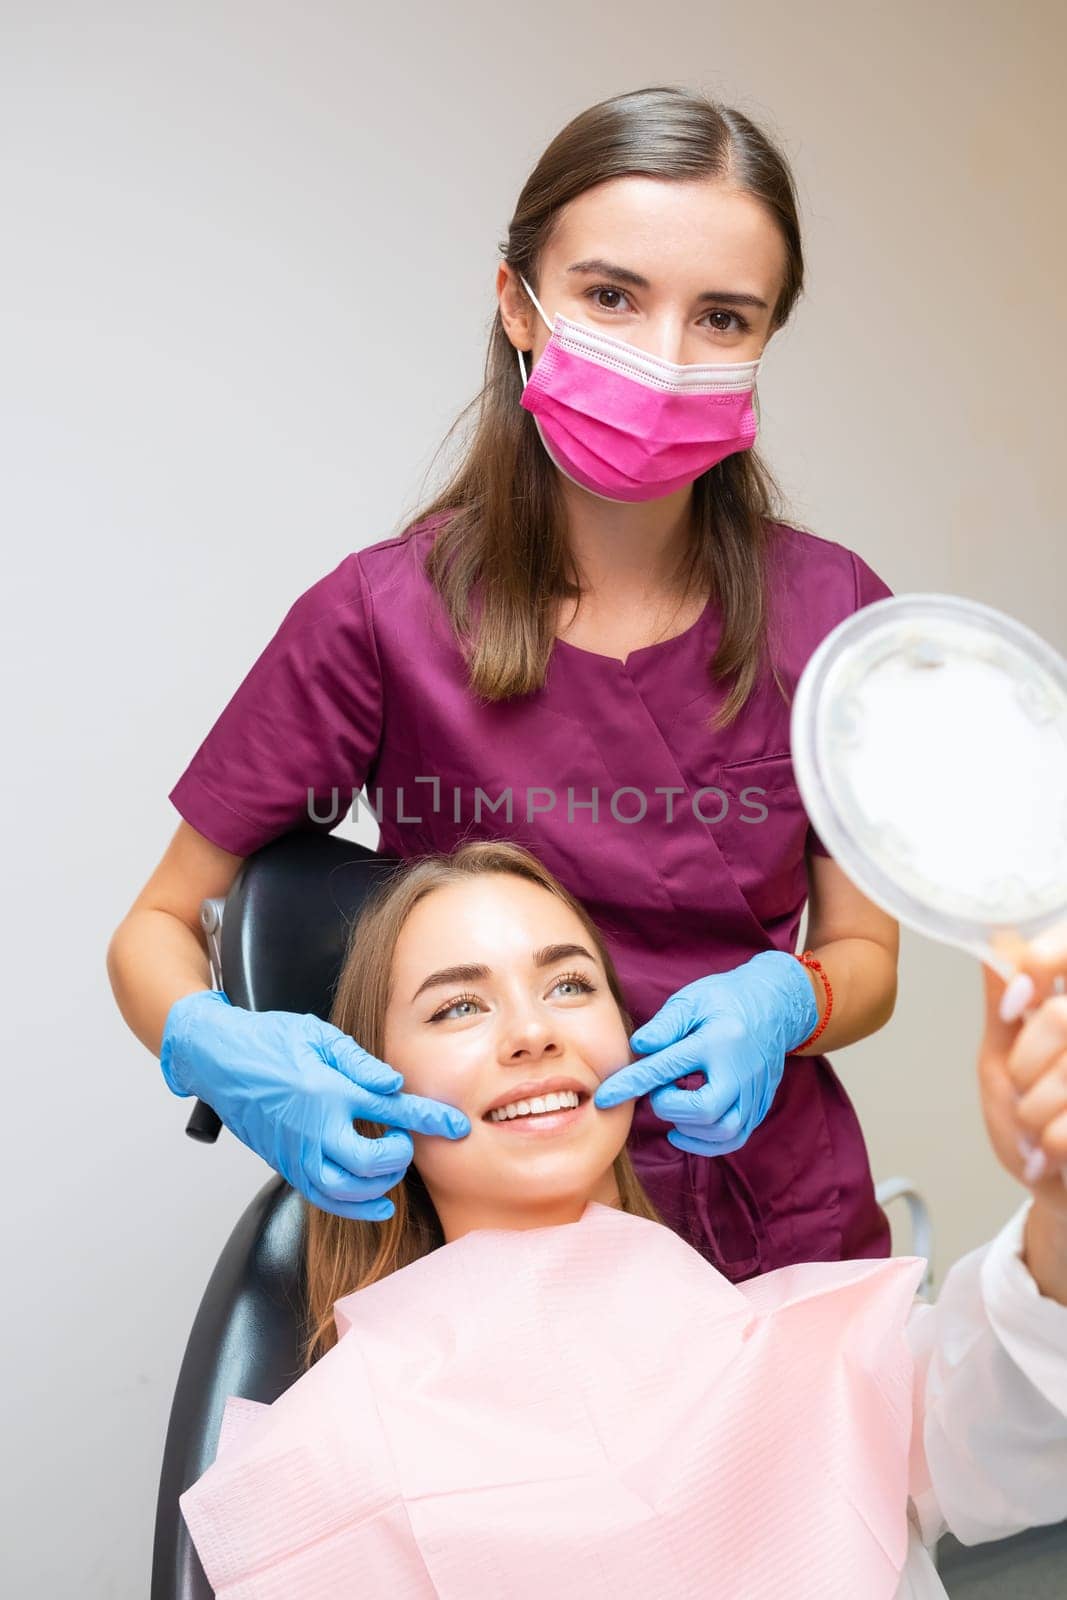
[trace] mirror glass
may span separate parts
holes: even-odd
[[[904,595],[877,602],[844,620],[820,645],[802,673],[793,705],[791,738],[797,781],[808,815],[826,847],[862,891],[902,922],[936,938],[965,947],[998,966],[989,941],[997,932],[1014,931],[1027,938],[1067,915],[1067,662],[1038,636],[1006,615],[973,601],[945,595]]]

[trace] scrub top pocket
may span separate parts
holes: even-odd
[[[721,786],[726,800],[717,803],[716,811],[727,805],[722,821],[712,824],[715,837],[740,889],[755,915],[767,927],[797,915],[807,895],[806,846],[809,824],[797,787],[790,753],[784,752],[753,759],[722,764]]]

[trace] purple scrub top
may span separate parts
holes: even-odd
[[[789,710],[766,668],[738,719],[721,733],[704,726],[724,695],[705,672],[721,626],[714,602],[683,634],[631,652],[624,663],[556,639],[542,690],[503,702],[483,703],[468,690],[466,669],[440,597],[422,569],[439,520],[349,555],[296,600],[168,796],[184,819],[219,847],[243,857],[298,826],[336,827],[361,789],[380,818],[379,854],[404,858],[453,849],[463,840],[505,838],[525,844],[588,909],[612,952],[635,1028],[690,980],[734,968],[762,950],[794,951],[807,889],[805,851],[825,853],[802,808],[789,753]],[[889,1255],[889,1224],[876,1202],[866,1148],[855,1110],[826,1057],[790,1057],[770,1112],[738,1152],[711,1159],[675,1149],[645,1097],[637,1102],[629,1147],[635,1169],[664,1220],[734,1282],[791,1262]],[[789,694],[817,643],[844,617],[891,591],[859,556],[838,544],[785,525],[774,525],[770,564],[772,643]]]

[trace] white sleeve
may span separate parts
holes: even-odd
[[[1067,1307],[1041,1295],[1022,1257],[1024,1222],[1032,1202],[1029,1198],[994,1239],[953,1264],[935,1304],[915,1304],[906,1329],[915,1360],[914,1419],[909,1475],[910,1514],[926,1545],[932,1545],[947,1529],[966,1545],[1006,1537],[1029,1527],[1067,1519]]]

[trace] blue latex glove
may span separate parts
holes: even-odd
[[[657,1116],[676,1125],[666,1137],[678,1149],[710,1157],[727,1154],[741,1147],[767,1114],[783,1074],[785,1056],[811,1034],[818,1022],[818,1006],[805,968],[793,955],[772,951],[760,953],[735,970],[698,979],[673,994],[658,1012],[629,1038],[632,1049],[649,1055],[614,1072],[598,1087],[593,1102],[604,1109],[652,1091],[649,1102]],[[662,1086],[698,1070],[707,1082],[693,1090]]]
[[[357,1118],[455,1139],[470,1133],[470,1120],[462,1111],[436,1100],[398,1092],[403,1076],[362,1049],[350,1036],[314,1015],[275,1011],[256,1012],[233,1006],[221,991],[201,990],[176,1000],[167,1014],[159,1059],[165,1081],[175,1094],[200,1096],[232,1132],[318,1208],[345,1218],[385,1221],[396,1209],[385,1194],[402,1180],[415,1150],[406,1132],[390,1132],[379,1138],[364,1138],[351,1124]]]

